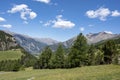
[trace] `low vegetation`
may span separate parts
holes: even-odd
[[[6,51],[0,51],[0,61],[5,60],[16,60],[20,59],[23,54],[20,50],[10,50]]]
[[[26,71],[12,72],[0,72],[0,80],[120,80],[120,66],[118,65],[100,65],[98,66],[87,66],[79,68],[67,69],[47,69],[39,70],[41,69],[35,70],[31,70],[31,69]]]

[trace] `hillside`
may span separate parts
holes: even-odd
[[[23,54],[21,51],[21,48],[18,43],[17,44],[15,39],[12,35],[5,33],[5,32],[0,30],[0,61],[3,60],[15,60],[20,59]]]
[[[5,60],[15,60],[20,59],[23,54],[20,50],[10,50],[6,51],[0,51],[0,61]]]
[[[0,30],[0,51],[3,51],[12,49],[16,49],[20,47],[16,42],[16,41],[12,35],[8,34],[3,31]]]
[[[50,69],[45,70],[47,69],[43,70],[35,70],[27,69],[26,71],[12,72],[0,72],[0,80],[120,80],[120,66],[118,65],[102,65],[98,66],[91,66],[71,69],[54,69],[48,70]]]

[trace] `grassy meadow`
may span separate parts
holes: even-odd
[[[24,54],[19,50],[9,50],[7,51],[0,51],[0,61],[3,60],[13,60],[21,58],[21,56]]]
[[[120,80],[120,65],[101,65],[97,66],[89,66],[77,68],[69,69],[51,69],[35,70],[31,69],[31,68],[24,71],[14,72],[0,72],[0,80]]]

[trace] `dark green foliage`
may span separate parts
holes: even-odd
[[[113,40],[110,40],[106,42],[105,43],[103,47],[104,55],[104,60],[106,64],[111,64],[113,59],[115,56],[117,52],[117,46]]]
[[[22,53],[23,53],[25,54],[21,56],[21,59],[15,60],[4,60],[0,61],[0,71],[19,71],[22,67],[23,69],[23,65],[25,67],[29,67],[34,65],[37,59],[32,55],[28,53],[23,50],[22,49]]]
[[[52,56],[52,52],[50,48],[47,46],[43,51],[40,56],[38,61],[35,63],[34,68],[41,68],[42,69],[49,68],[49,64],[51,56]]]
[[[94,45],[90,45],[90,47],[88,51],[88,65],[95,65],[95,57],[96,47],[95,49]]]
[[[5,61],[0,61],[0,71],[19,71],[20,67],[21,67],[20,60],[7,60]]]
[[[73,46],[72,47],[68,56],[70,61],[69,60],[70,64],[70,67],[78,67],[86,64],[87,56],[87,52],[88,48],[86,47],[88,47],[86,38],[81,34],[83,33],[80,33],[77,37],[76,41],[75,41]]]
[[[34,65],[37,60],[36,57],[30,54],[24,50],[22,50],[22,54],[23,53],[25,54],[21,56],[21,60],[20,63],[25,67],[29,67]]]
[[[64,58],[65,54],[65,53],[62,45],[60,43],[59,45],[55,53],[56,54],[53,54],[49,64],[51,68],[64,68],[65,56]]]
[[[104,60],[103,62],[103,58],[104,56],[102,51],[98,49],[96,49],[94,45],[90,45],[88,52],[88,65],[96,65],[103,64]]]

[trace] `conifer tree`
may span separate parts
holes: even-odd
[[[82,65],[85,65],[87,57],[87,49],[88,45],[87,44],[87,40],[83,35],[81,32],[77,37],[77,38],[74,43],[72,47],[71,46],[71,50],[69,54],[69,61],[70,67],[78,67]]]

